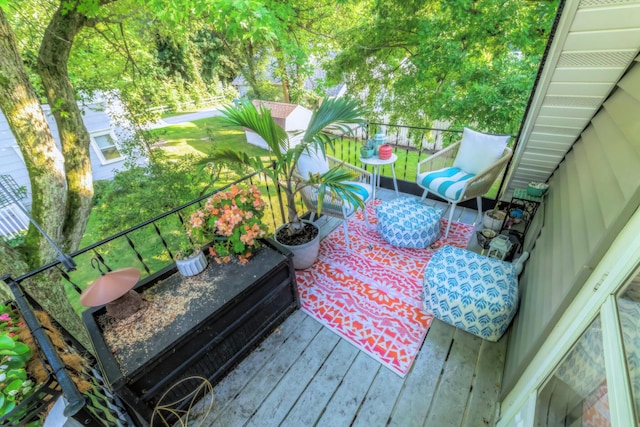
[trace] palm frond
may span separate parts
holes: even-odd
[[[326,143],[335,132],[346,133],[351,133],[351,125],[364,123],[363,115],[364,111],[355,100],[350,100],[342,98],[324,100],[318,109],[314,111],[304,136],[302,140],[307,141],[319,140],[319,142]]]
[[[263,138],[270,150],[276,158],[280,158],[286,150],[288,146],[288,135],[273,119],[271,115],[271,111],[263,105],[260,106],[259,112],[251,101],[243,100],[238,107],[230,106],[223,107],[223,122],[231,125],[244,127],[253,131]]]

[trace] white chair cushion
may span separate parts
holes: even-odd
[[[510,135],[491,135],[478,132],[465,128],[463,132],[463,138],[455,160],[452,167],[458,168],[466,172],[476,175],[488,168],[498,160],[502,155],[506,147]]]
[[[321,151],[317,151],[311,148],[309,149],[309,153],[305,152],[300,156],[297,165],[298,172],[304,179],[308,179],[309,175],[318,173],[321,174],[330,170],[328,160]]]
[[[427,188],[433,193],[437,194],[448,200],[458,201],[461,196],[467,181],[475,176],[458,168],[452,167],[438,170],[418,175],[418,182],[423,188]]]

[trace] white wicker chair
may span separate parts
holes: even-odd
[[[348,249],[350,250],[350,245],[347,222],[348,219],[357,212],[358,207],[345,202],[343,198],[333,192],[327,191],[323,200],[321,214],[342,219],[344,228],[345,240]],[[358,177],[352,182],[360,184],[367,194],[363,199],[364,206],[372,198],[372,190],[371,173],[363,169],[345,162],[332,156],[326,156],[330,169],[338,165],[343,168],[356,173]],[[304,205],[311,213],[311,220],[313,221],[317,212],[318,206],[318,194],[316,186],[307,186],[300,191]],[[302,176],[295,171],[293,176],[297,179],[304,180]],[[366,209],[363,210],[366,223],[369,224]]]
[[[417,185],[424,189],[422,197],[424,200],[429,192],[445,200],[451,204],[445,236],[447,239],[455,208],[457,204],[474,198],[477,200],[478,220],[482,219],[482,197],[490,188],[506,165],[512,154],[512,150],[506,146],[499,158],[489,166],[474,174],[466,172],[460,169],[454,170],[453,166],[458,154],[462,140],[438,152],[418,163],[417,172]],[[494,135],[477,134],[491,139]],[[498,138],[502,138],[506,142],[507,136],[494,136]],[[433,176],[446,177],[434,180]],[[446,184],[442,185],[444,179],[448,179]],[[451,191],[457,184],[457,191]]]

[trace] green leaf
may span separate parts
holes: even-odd
[[[14,341],[9,337],[7,335],[4,335],[0,336],[0,350],[10,349],[14,349],[15,345],[15,341]],[[4,354],[2,353],[0,353],[0,354]]]
[[[0,411],[2,411],[2,413],[6,414],[12,411],[15,407],[15,402],[8,399],[5,399],[5,403],[1,408],[0,406]]]
[[[11,391],[18,390],[20,389],[23,382],[23,380],[19,379],[15,379],[7,385],[5,389],[4,388],[4,393],[6,394]]]
[[[6,374],[7,376],[7,380],[11,380],[16,379],[24,381],[27,379],[26,371],[23,369],[11,369],[13,370],[9,370]]]
[[[15,342],[15,346],[14,351],[19,355],[26,355],[27,359],[30,358],[31,354],[31,350],[28,346],[21,342]]]

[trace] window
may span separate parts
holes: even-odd
[[[97,147],[97,151],[101,154],[102,159],[102,163],[108,163],[116,161],[121,159],[122,157],[115,143],[115,139],[110,132],[100,134],[96,134],[92,135],[92,139],[93,139]]]
[[[631,385],[632,399],[636,414],[636,423],[640,423],[640,333],[640,273],[632,281],[622,295],[618,296],[616,300],[623,341],[625,357]]]
[[[589,426],[611,426],[609,410],[608,389],[605,373],[604,355],[601,322],[599,316],[580,338],[577,343],[557,369],[539,394],[536,409],[536,420],[535,425],[539,427],[572,426],[580,427]]]

